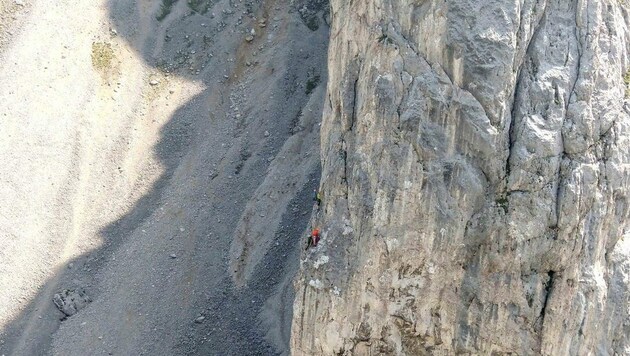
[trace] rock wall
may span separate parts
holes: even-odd
[[[301,271],[297,278],[291,346],[293,354],[354,355],[379,354],[415,355],[488,354],[602,355],[630,354],[630,244],[629,203],[630,177],[630,113],[629,4],[616,0],[449,0],[376,0],[368,2],[332,0],[329,57],[329,79],[322,126],[322,205],[311,221],[323,231],[320,244],[302,254]]]

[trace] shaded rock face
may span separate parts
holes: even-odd
[[[630,245],[628,192],[630,188],[630,121],[624,77],[630,68],[629,54],[628,5],[619,1],[498,0],[410,1],[375,0],[369,3],[333,0],[328,85],[322,124],[322,206],[311,222],[323,231],[319,246],[304,253],[296,286],[291,347],[294,354],[393,354],[397,355],[495,353],[562,355],[630,353]]]

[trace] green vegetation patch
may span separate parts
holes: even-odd
[[[506,198],[508,197],[501,197],[495,200],[495,201],[497,205],[498,206],[502,208],[507,215],[509,208],[509,200]]]
[[[320,77],[319,75],[315,75],[307,80],[306,84],[306,88],[305,93],[308,95],[312,93],[313,91],[318,85],[320,81]]]
[[[187,0],[187,5],[188,3],[189,8],[198,13],[203,14],[207,13],[212,6],[212,0]]]
[[[158,13],[156,17],[157,20],[160,21],[164,20],[171,12],[174,4],[179,0],[162,0],[162,3],[160,7],[160,11]]]
[[[94,68],[102,72],[106,72],[112,69],[115,59],[115,55],[112,47],[110,43],[102,42],[92,42],[92,64]]]
[[[308,28],[312,31],[315,31],[319,29],[320,25],[318,17],[315,15],[313,15],[304,20],[304,22]]]

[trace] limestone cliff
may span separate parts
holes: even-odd
[[[601,355],[630,354],[630,242],[629,205],[630,177],[630,111],[627,86],[630,81],[630,4],[620,0],[386,0],[360,1],[332,0],[329,57],[329,79],[322,124],[322,206],[311,221],[323,231],[319,246],[304,253],[297,279],[291,347],[294,354],[362,355],[373,354],[417,355],[488,354]]]

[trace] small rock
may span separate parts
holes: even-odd
[[[83,289],[72,290],[70,289],[64,289],[62,292],[56,293],[53,297],[53,302],[58,309],[67,316],[71,316],[75,314],[80,310],[84,308],[91,300],[87,295]]]
[[[265,137],[269,137],[270,135],[269,131],[264,131],[264,135]]]
[[[171,254],[168,256],[172,259],[176,259],[177,257],[177,255],[175,254]]]
[[[205,318],[204,316],[199,316],[201,317],[196,318],[194,322],[198,324],[204,323],[202,322],[206,319]]]
[[[402,78],[403,84],[407,87],[412,83],[413,79],[413,78],[408,72],[404,71],[402,73]]]
[[[318,279],[314,279],[316,280],[311,280],[309,281],[309,285],[314,288],[320,290],[321,288],[322,290],[324,286],[323,283]]]
[[[316,270],[317,269],[322,265],[327,264],[329,261],[329,257],[325,255],[321,255],[313,264],[313,266]]]
[[[148,83],[153,86],[158,85],[159,83],[159,81],[155,79],[152,80]]]
[[[252,35],[247,35],[245,38],[246,41],[248,42],[252,42],[254,38]]]

